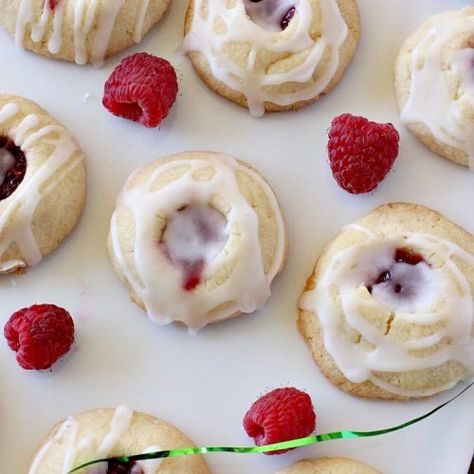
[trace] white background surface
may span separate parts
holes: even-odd
[[[258,119],[209,91],[199,80],[186,59],[176,51],[181,39],[186,0],[174,0],[167,15],[139,46],[107,61],[102,69],[55,62],[17,49],[9,35],[0,30],[0,91],[24,95],[40,104],[75,134],[87,155],[88,195],[84,217],[70,238],[52,255],[25,275],[0,278],[0,321],[2,326],[13,311],[30,304],[49,302],[67,307],[76,320],[76,343],[71,353],[49,371],[38,373],[21,370],[2,337],[0,344],[0,474],[26,474],[32,453],[54,423],[68,414],[96,407],[124,404],[167,420],[186,432],[199,445],[236,445],[251,444],[240,424],[245,411],[258,396],[275,387],[293,385],[309,392],[318,414],[318,433],[345,429],[368,430],[390,426],[424,413],[454,394],[457,389],[424,401],[401,403],[358,400],[335,389],[319,372],[295,326],[297,298],[320,250],[342,227],[379,204],[397,200],[417,202],[432,207],[474,233],[474,173],[432,154],[413,138],[399,122],[392,83],[393,62],[403,38],[429,15],[444,9],[464,7],[469,1],[441,0],[359,0],[363,33],[356,56],[341,83],[323,100],[296,113],[273,114]],[[131,170],[163,155],[187,149],[210,149],[228,153],[255,164],[272,183],[287,219],[291,249],[286,270],[274,284],[272,297],[262,311],[209,327],[192,338],[182,326],[155,327],[128,298],[127,292],[114,276],[106,254],[105,241],[116,195]],[[385,473],[466,473],[474,443],[474,390],[425,421],[401,432],[376,438],[323,443],[278,456],[217,454],[206,457],[213,473],[270,473],[303,457],[340,454],[368,462]],[[392,172],[374,194],[351,196],[337,187],[326,162],[326,130],[332,118],[345,111],[396,124],[401,134],[400,154]],[[166,122],[154,131],[110,115],[100,106],[103,84],[112,69],[125,55],[144,50],[169,59],[178,70],[181,85],[178,100]]]

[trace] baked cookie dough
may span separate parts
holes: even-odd
[[[211,322],[254,311],[262,306],[270,296],[270,286],[273,279],[284,267],[287,251],[287,240],[284,222],[274,193],[262,176],[251,165],[223,154],[193,151],[181,153],[156,161],[135,171],[127,181],[117,200],[117,206],[112,217],[108,244],[109,252],[115,271],[131,292],[131,300],[147,311],[151,319],[159,325],[179,321],[192,330],[196,330]]]
[[[474,374],[474,317],[473,310],[474,278],[474,237],[436,212],[423,206],[407,203],[393,203],[381,206],[345,228],[323,251],[299,301],[299,316],[298,327],[306,339],[315,361],[325,376],[336,386],[354,395],[369,398],[400,399],[429,396],[450,388]]]
[[[0,0],[0,23],[15,39],[17,45],[47,57],[75,62],[79,64],[91,63],[101,64],[104,58],[123,50],[140,41],[147,32],[160,20],[168,5],[170,0],[42,0],[26,0],[10,1]]]
[[[29,470],[29,474],[63,474],[84,463],[93,460],[184,447],[194,447],[192,441],[174,427],[165,422],[146,414],[133,411],[123,405],[114,410],[109,408],[96,409],[68,417],[54,426],[35,455]],[[133,474],[153,474],[157,473],[176,474],[188,473],[199,474],[206,474],[210,472],[201,454],[171,458],[143,461],[121,465],[122,469],[129,468]],[[108,472],[106,463],[101,463],[82,471],[96,474]],[[116,464],[114,472],[124,472]]]
[[[355,0],[262,0],[257,2],[250,0],[190,0],[185,21],[185,37],[183,46],[199,76],[213,91],[242,106],[248,107],[252,115],[260,116],[266,111],[296,110],[326,94],[338,83],[354,54],[358,42],[360,25],[358,10]]]
[[[380,474],[379,472],[367,465],[349,458],[337,457],[322,457],[324,458],[310,459],[304,459],[284,469],[277,472],[276,474]]]
[[[401,48],[395,65],[395,87],[402,120],[417,137],[433,151],[451,160],[474,169],[474,5],[455,11],[446,11],[430,17],[407,39]]]
[[[85,173],[83,153],[70,133],[44,110],[29,100],[17,96],[0,94],[0,273],[13,272],[40,262],[42,258],[56,248],[75,226],[82,212],[85,195]]]

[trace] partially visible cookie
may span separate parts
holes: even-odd
[[[424,397],[443,391],[474,374],[474,236],[431,209],[410,203],[394,203],[381,206],[347,227],[323,250],[309,279],[299,303],[299,317],[298,326],[305,338],[316,362],[324,375],[336,386],[354,395],[369,398],[402,399]]]
[[[200,78],[215,92],[240,105],[248,108],[253,115],[261,115],[266,111],[295,110],[315,101],[328,92],[338,83],[355,52],[359,37],[360,23],[356,0],[301,0],[297,3],[290,1],[263,0],[258,2],[250,0],[191,0],[186,14],[184,48]]]
[[[367,465],[352,459],[340,457],[322,457],[324,458],[310,459],[304,459],[284,469],[277,472],[276,474],[380,474],[379,472]]]
[[[15,1],[0,2],[0,23],[15,39],[16,44],[41,55],[52,58],[73,61],[79,64],[91,63],[99,64],[107,57],[140,42],[143,37],[161,18],[171,0],[105,0],[101,1],[87,0],[82,1],[72,0],[19,0]]]
[[[34,456],[28,474],[63,474],[84,463],[92,460],[171,449],[181,447],[191,447],[195,446],[189,438],[171,425],[150,415],[133,411],[123,405],[114,410],[109,408],[97,409],[70,416],[53,427]],[[136,474],[153,474],[157,473],[178,474],[188,473],[199,474],[210,474],[202,455],[193,455],[123,464],[115,464],[109,468],[116,468],[111,472],[132,472]],[[109,472],[105,463],[89,468],[88,472]]]
[[[53,251],[74,228],[82,212],[85,196],[85,179],[84,156],[78,144],[68,131],[35,103],[18,96],[0,94],[0,273],[12,272],[39,263],[43,257]]]
[[[400,50],[395,67],[395,87],[402,120],[417,137],[433,151],[451,160],[474,169],[474,81],[473,76],[474,54],[474,6],[469,6],[457,11],[447,11],[434,15],[421,24],[414,33],[407,38]]]
[[[269,297],[272,280],[283,270],[287,254],[287,239],[285,226],[278,202],[269,184],[251,165],[226,155],[207,151],[190,151],[176,154],[151,163],[135,171],[126,182],[117,200],[117,205],[112,217],[108,245],[109,252],[115,271],[130,290],[132,300],[146,311],[154,322],[162,324],[178,321],[195,331],[211,322],[254,311],[263,306]]]

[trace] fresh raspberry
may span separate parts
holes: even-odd
[[[251,407],[243,419],[243,426],[248,435],[254,438],[255,444],[259,446],[300,438],[310,435],[316,428],[316,417],[309,394],[292,387],[276,389],[259,398]],[[277,450],[265,454],[281,454],[289,450]]]
[[[24,308],[14,313],[9,319],[4,328],[4,334],[10,348],[17,353],[16,357],[17,361],[22,368],[39,370],[49,368],[60,357],[68,352],[74,340],[74,323],[69,313],[62,308],[48,304],[42,304]]]
[[[126,57],[114,70],[106,82],[104,88],[103,104],[112,114],[138,122],[148,127],[156,127],[168,114],[171,107],[175,101],[178,89],[176,73],[171,64],[166,60],[143,52]]]
[[[391,168],[398,154],[399,134],[391,123],[381,124],[369,121],[363,117],[352,116],[351,114],[343,114],[333,119],[329,133],[328,149],[330,166],[337,183],[348,192],[355,194],[365,193],[374,190]]]

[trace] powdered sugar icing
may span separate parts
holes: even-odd
[[[158,324],[166,324],[172,321],[181,321],[191,329],[197,330],[211,321],[225,318],[237,312],[251,313],[263,305],[270,295],[270,284],[278,271],[283,259],[285,234],[283,222],[276,199],[271,189],[257,173],[225,155],[203,153],[201,158],[188,160],[174,160],[158,167],[141,186],[129,188],[127,183],[117,200],[117,209],[112,216],[110,236],[112,250],[116,260],[136,294],[143,302],[150,318]],[[229,208],[225,216],[226,222],[224,228],[219,224],[221,238],[217,241],[219,250],[226,236],[230,236],[222,250],[216,254],[216,248],[195,251],[193,255],[205,252],[207,261],[203,275],[203,283],[193,291],[186,291],[182,288],[180,271],[157,244],[154,234],[155,219],[157,215],[174,216],[177,210],[187,206],[208,206],[213,196],[220,196]],[[278,229],[278,243],[272,266],[266,274],[263,266],[259,235],[258,215],[241,194],[235,172],[245,173],[263,189],[272,206]],[[132,212],[136,228],[132,267],[126,260],[121,247],[117,221],[119,208],[126,208]],[[188,170],[177,179],[157,191],[151,190],[157,177],[173,168],[184,166]],[[216,287],[206,288],[206,282],[218,269],[233,265],[232,274],[222,283]],[[215,171],[211,179],[198,181],[193,178],[194,173],[211,168]],[[182,253],[182,246],[178,246],[177,253]],[[128,181],[135,179],[133,174]]]
[[[310,36],[313,12],[310,0],[295,0],[291,2],[287,0],[280,2],[286,8],[295,6],[295,13],[290,25],[285,31],[275,31],[275,19],[270,15],[266,15],[266,6],[263,1],[253,5],[249,1],[194,0],[193,19],[190,29],[184,40],[183,48],[187,52],[199,52],[205,57],[215,78],[229,87],[244,94],[251,114],[258,116],[264,114],[264,102],[270,102],[283,106],[316,97],[324,90],[338,69],[339,61],[339,50],[347,36],[348,29],[335,0],[323,0],[319,1],[322,18],[321,36],[315,41]],[[280,53],[307,53],[306,58],[302,63],[285,73],[265,74],[257,70],[256,62],[258,50]],[[329,48],[329,57],[325,70],[318,79],[308,83],[302,90],[284,94],[278,93],[266,87],[292,82],[303,83],[310,81],[315,70]],[[245,67],[238,66],[225,52],[226,46],[233,42],[246,43],[251,47]],[[216,22],[225,25],[224,30],[217,32],[214,28]],[[201,12],[206,4],[206,16]],[[273,0],[264,0],[274,6]],[[280,11],[279,3],[274,10]],[[253,22],[249,15],[255,16]]]
[[[447,44],[455,38],[474,36],[474,15],[461,10],[457,12],[447,12],[436,15],[431,19],[429,31],[412,51],[410,61],[411,79],[409,96],[401,112],[401,120],[406,123],[423,123],[438,141],[463,151],[468,156],[470,169],[474,171],[474,42],[472,47],[455,50],[450,57],[450,64],[443,64],[447,55],[442,53]],[[454,94],[446,82],[449,72],[456,74],[459,79],[458,91]]]
[[[405,372],[438,367],[449,361],[458,361],[469,373],[474,373],[474,347],[473,328],[474,320],[473,297],[469,283],[453,257],[461,260],[469,266],[474,267],[474,256],[453,243],[428,234],[410,233],[382,239],[367,231],[367,242],[354,245],[337,253],[330,261],[326,270],[318,280],[315,288],[303,294],[299,303],[300,308],[317,313],[323,331],[325,348],[346,378],[355,383],[369,381],[389,392],[404,396],[426,396],[455,385],[459,380],[450,381],[449,386],[422,390],[407,390],[390,384],[376,376],[373,372]],[[426,286],[416,288],[419,294],[408,303],[387,299],[385,295],[369,294],[365,283],[378,271],[377,264],[383,269],[393,259],[394,249],[404,247],[425,249],[428,254],[437,256],[443,263],[444,270],[421,262],[412,270],[421,273]],[[429,334],[422,338],[403,340],[395,337],[388,331],[396,318],[418,327],[433,327]],[[364,308],[372,308],[384,312],[387,316],[387,325],[381,328],[370,322],[364,315]],[[341,330],[341,319],[368,344],[356,344]],[[421,356],[412,352],[420,349],[433,349]],[[450,341],[450,344],[439,344],[443,341]],[[355,230],[360,231],[362,226],[358,225]],[[337,290],[338,298],[334,297]]]

